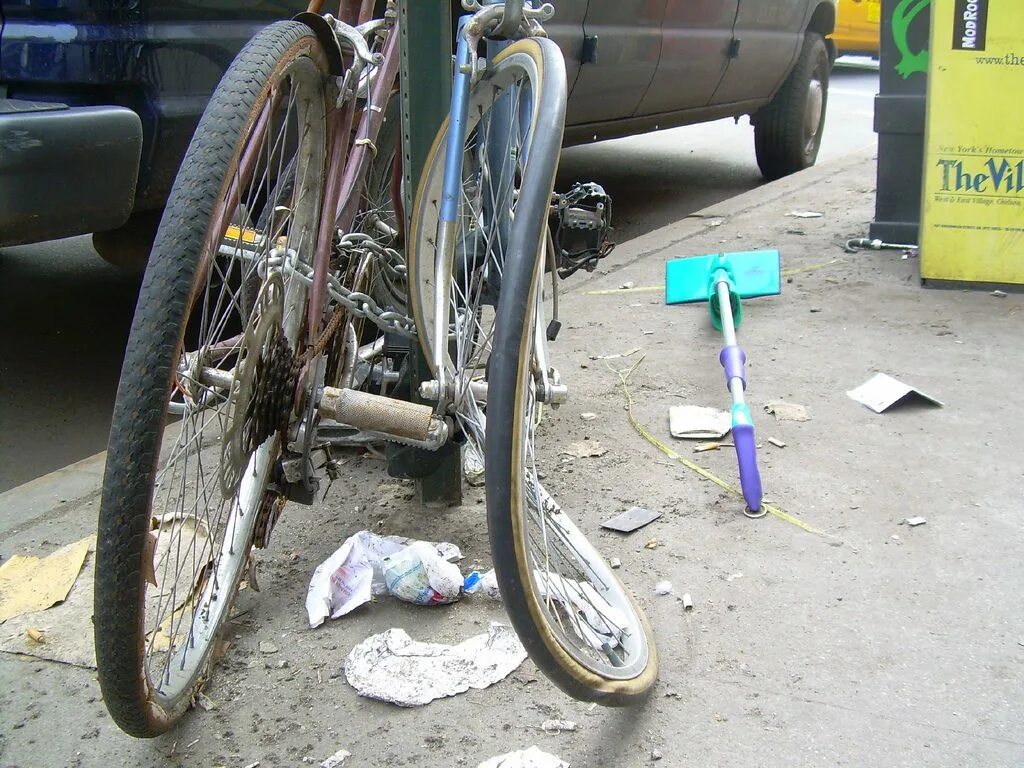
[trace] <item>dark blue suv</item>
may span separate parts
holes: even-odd
[[[128,261],[150,239],[194,128],[215,86],[238,50],[265,24],[305,9],[305,3],[281,0],[0,0],[0,247],[95,232],[97,248],[111,261]]]
[[[112,262],[138,264],[145,259],[163,206],[198,119],[219,78],[241,46],[263,25],[306,9],[298,0],[0,0],[0,247],[92,232],[98,252]],[[815,163],[826,111],[829,76],[835,49],[830,38],[836,20],[836,0],[554,0],[556,16],[545,28],[564,53],[569,87],[565,140],[568,145],[728,117],[751,116],[758,165],[767,179],[775,179]]]

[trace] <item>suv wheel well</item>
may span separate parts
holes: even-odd
[[[818,33],[824,38],[831,60],[836,58],[837,51],[833,40],[829,37],[835,30],[836,13],[834,4],[826,2],[821,2],[816,7],[808,24],[807,31]]]

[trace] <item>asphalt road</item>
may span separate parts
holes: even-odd
[[[0,492],[104,450],[121,361],[140,278],[106,265],[92,250],[88,238],[75,238],[51,243],[0,250]],[[612,196],[616,241],[624,242],[763,183],[754,159],[752,131],[745,118],[738,125],[728,120],[569,149],[563,155],[559,177],[560,189],[577,179],[598,181]],[[832,76],[826,128],[818,163],[828,162],[875,140],[872,130],[872,98],[877,91],[878,72],[837,68]]]

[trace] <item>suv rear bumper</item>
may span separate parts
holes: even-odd
[[[62,104],[39,103],[0,98],[0,246],[35,242],[117,228],[125,223],[133,208],[142,143],[142,126],[138,115],[126,108],[105,106],[72,108]]]

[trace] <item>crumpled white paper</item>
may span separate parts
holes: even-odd
[[[512,628],[501,624],[492,624],[488,632],[470,638],[454,646],[413,641],[403,629],[394,628],[368,638],[354,647],[347,658],[344,667],[346,679],[360,695],[407,707],[420,706],[436,699],[464,692],[472,688],[483,689],[503,679],[527,658],[526,652]]]
[[[477,768],[570,768],[570,764],[549,753],[544,752],[534,745],[525,750],[519,750],[489,759],[480,764]]]
[[[565,578],[558,574],[534,569],[534,573],[538,590],[542,598],[559,601],[569,618],[568,623],[577,634],[593,648],[599,651],[604,650],[606,645],[612,648],[619,646],[624,629],[630,625],[623,613],[609,602],[588,583]]]
[[[394,556],[413,545],[425,544],[435,557],[427,559],[446,561],[462,558],[458,547],[449,543],[434,544],[414,541],[404,537],[394,536],[383,537],[364,530],[352,535],[326,560],[318,566],[312,575],[306,598],[306,608],[310,626],[316,628],[328,618],[339,618],[370,600],[372,596],[388,593],[388,588],[385,573],[385,558]],[[417,548],[421,555],[428,550]]]

